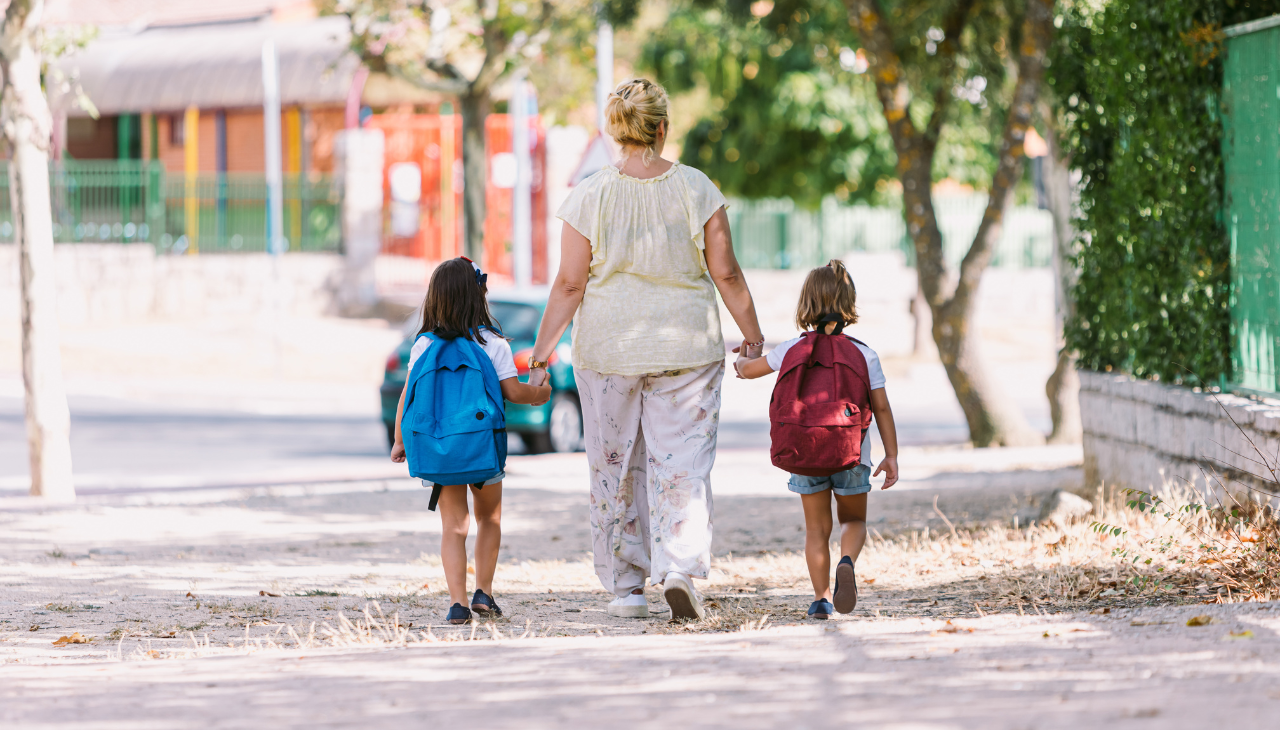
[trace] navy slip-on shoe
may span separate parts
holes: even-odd
[[[454,603],[447,614],[446,619],[450,624],[464,624],[468,622],[473,618],[470,610],[459,603]]]
[[[853,563],[850,557],[844,555],[839,562],[836,569],[836,583],[833,598],[834,607],[837,612],[844,614],[852,612],[857,605],[857,589]]]
[[[829,619],[834,611],[832,603],[824,599],[814,600],[808,610],[808,617],[815,619],[824,620]]]
[[[493,599],[493,598],[481,590],[477,589],[473,596],[471,604],[471,609],[483,617],[497,618],[502,616],[502,611]]]

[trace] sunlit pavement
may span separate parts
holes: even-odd
[[[912,730],[958,728],[1261,728],[1274,726],[1280,658],[1275,604],[1169,609],[1106,616],[1000,616],[947,623],[914,619],[781,628],[710,635],[545,639],[435,644],[396,649],[274,651],[201,659],[0,666],[0,724],[24,728],[257,727],[448,727],[525,728],[577,727],[888,728]],[[1212,614],[1216,622],[1202,628],[1184,626],[1193,611]]]

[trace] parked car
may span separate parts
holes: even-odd
[[[552,399],[541,407],[506,403],[507,432],[518,434],[529,453],[572,452],[582,449],[583,437],[581,408],[571,362],[570,327],[552,355],[548,369],[552,388]],[[491,312],[511,344],[518,373],[522,381],[527,381],[529,361],[548,293],[545,289],[490,293],[489,300]],[[407,327],[407,337],[388,358],[381,392],[383,420],[387,431],[388,444],[393,443],[396,411],[407,376],[407,363],[419,324],[416,316]]]

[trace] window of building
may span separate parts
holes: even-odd
[[[183,115],[171,115],[168,117],[169,123],[169,141],[171,146],[181,146],[185,144],[185,119]]]

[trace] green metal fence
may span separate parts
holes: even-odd
[[[798,209],[791,200],[733,200],[727,211],[739,261],[746,268],[810,268],[853,251],[878,253],[901,252],[908,265],[914,265],[914,249],[906,232],[901,209],[897,207],[872,207],[864,205],[842,205],[828,198],[818,210]],[[1013,207],[1008,212],[992,265],[1006,267],[1047,267],[1052,263],[1052,219],[1049,212],[1032,207]],[[985,194],[937,195],[935,206],[944,242],[944,251],[949,264],[957,265],[972,242],[988,200]]]
[[[1280,379],[1277,374],[1277,353],[1280,348],[1280,280],[1275,272],[1280,263],[1280,140],[1275,132],[1280,126],[1280,30],[1274,18],[1227,30],[1223,93],[1225,204],[1231,247],[1232,283],[1231,301],[1233,381],[1242,388],[1270,392],[1280,391]]]
[[[200,173],[189,181],[182,173],[167,173],[159,162],[121,161],[69,161],[52,165],[50,182],[56,243],[152,243],[160,253],[213,252],[264,252],[267,244],[267,188],[264,175],[244,173]],[[337,251],[341,249],[339,189],[330,176],[285,175],[283,221],[289,251]],[[13,241],[7,163],[0,162],[0,244]]]

